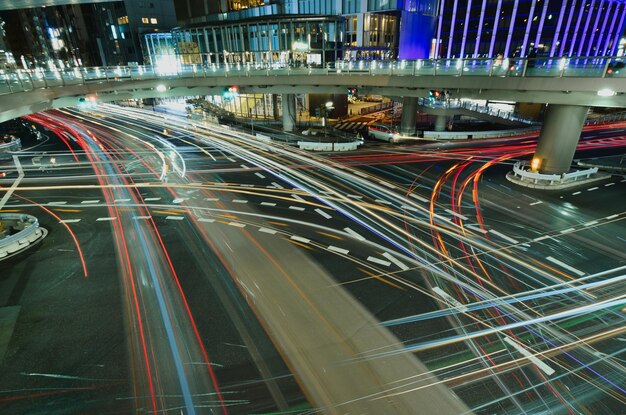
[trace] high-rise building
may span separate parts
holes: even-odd
[[[23,67],[46,66],[64,67],[71,66],[98,66],[121,65],[135,62],[142,63],[141,39],[145,33],[170,30],[176,23],[172,0],[122,1],[78,1],[54,0],[44,0],[37,2],[28,2],[28,7],[23,7],[26,3],[15,0],[0,5],[0,21],[4,23],[5,47],[14,55],[18,65]]]

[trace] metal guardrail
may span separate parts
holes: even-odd
[[[360,109],[360,115],[365,115],[370,114],[376,112],[378,112],[392,108],[394,106],[394,102],[390,101],[388,102],[384,102],[374,105],[366,107]]]
[[[101,67],[78,67],[52,70],[43,68],[31,69],[0,70],[0,94],[27,91],[55,86],[82,85],[91,82],[133,80],[148,80],[174,78],[198,78],[240,76],[321,75],[382,75],[405,76],[476,76],[525,78],[534,77],[544,77],[559,78],[565,77],[626,78],[623,58],[610,56],[594,57],[510,58],[424,59],[408,61],[340,61],[322,65],[298,65],[279,62],[267,63],[240,63],[232,64],[224,63],[182,64],[187,61],[207,62],[202,54],[193,55],[173,55],[174,61],[178,60],[178,64]]]
[[[6,257],[23,249],[32,244],[47,234],[46,230],[39,227],[39,223],[36,217],[25,214],[4,213],[0,215],[0,221],[5,222],[23,223],[25,228],[14,234],[0,239],[0,258]]]
[[[536,184],[542,182],[547,182],[551,185],[571,183],[576,181],[583,177],[588,179],[591,175],[599,172],[597,167],[570,173],[556,174],[544,174],[537,172],[529,171],[524,168],[529,166],[527,162],[517,162],[514,164],[513,171],[514,175],[519,177],[523,180],[525,179],[531,181]]]
[[[622,121],[626,120],[626,112],[618,112],[620,113],[609,114],[599,117],[589,118],[585,121],[585,125],[591,125],[609,123],[617,121]]]
[[[485,131],[444,131],[440,132],[434,131],[424,131],[423,136],[425,138],[448,139],[482,139],[506,137],[539,131],[540,127],[529,127],[531,128]]]

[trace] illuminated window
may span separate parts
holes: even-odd
[[[142,23],[147,24],[149,23],[149,19],[146,17],[142,17],[142,20],[141,18]]]
[[[126,24],[130,23],[129,22],[128,16],[122,16],[117,19],[118,23],[118,25]]]
[[[150,21],[151,24],[157,24],[158,22],[157,18],[151,18]]]

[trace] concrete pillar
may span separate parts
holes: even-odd
[[[400,127],[400,133],[404,135],[414,135],[416,126],[417,102],[417,97],[403,97],[402,102],[403,106]]]
[[[276,94],[271,94],[272,99],[273,117],[275,121],[279,120],[279,116],[278,99],[278,95]]]
[[[445,115],[436,115],[435,124],[435,128],[434,126],[435,131],[440,132],[442,132],[446,130],[447,116]]]
[[[283,130],[289,132],[293,131],[296,124],[295,94],[282,94],[282,114]]]
[[[551,174],[558,174],[565,173],[569,171],[588,111],[589,107],[585,106],[567,105],[554,105],[552,104],[547,107],[542,128],[533,160],[538,160],[538,169],[540,173]]]

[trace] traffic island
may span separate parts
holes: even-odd
[[[544,190],[559,190],[582,186],[588,184],[604,180],[609,179],[612,175],[598,172],[598,168],[593,168],[565,173],[559,174],[544,174],[530,169],[527,162],[516,162],[511,172],[507,173],[506,178],[511,182],[526,187]]]
[[[46,229],[39,226],[39,223],[36,217],[25,214],[0,214],[0,260],[8,259],[22,252],[35,245],[46,237],[48,233]]]

